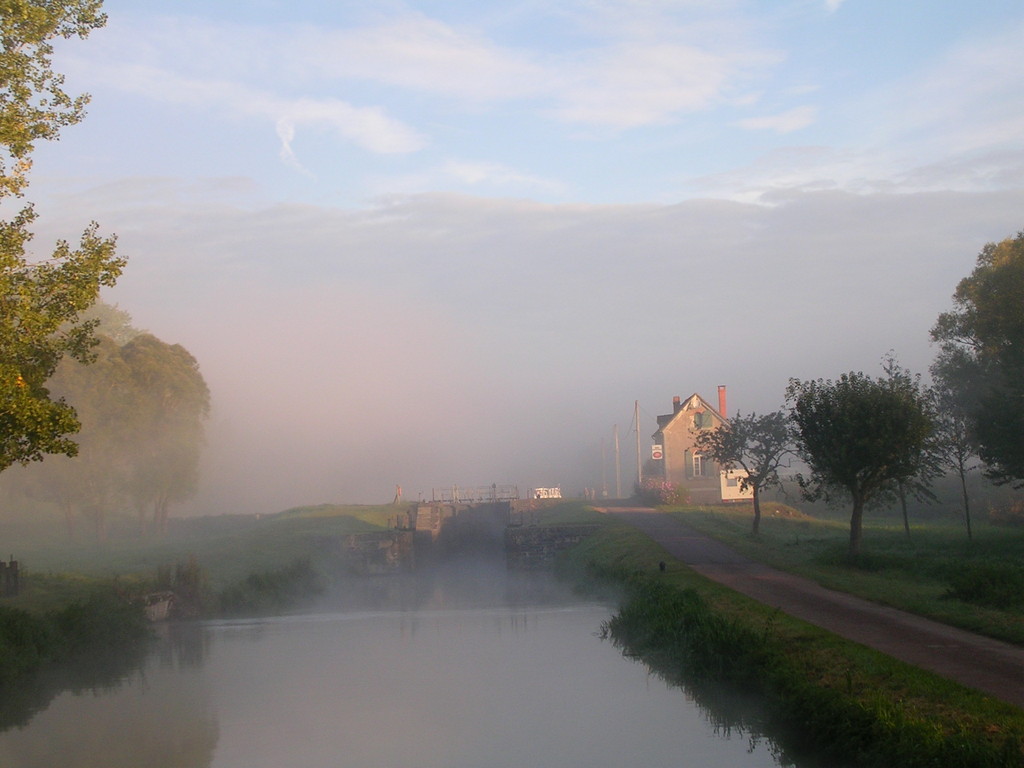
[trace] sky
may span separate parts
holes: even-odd
[[[117,237],[129,267],[105,299],[129,312],[137,325],[193,352],[213,393],[202,485],[186,514],[268,512],[304,504],[388,502],[400,483],[406,499],[429,498],[433,489],[501,484],[615,491],[614,434],[619,433],[622,486],[628,492],[635,476],[638,405],[640,453],[648,456],[657,414],[670,412],[672,396],[699,393],[715,403],[717,385],[727,385],[729,416],[782,408],[788,379],[834,378],[853,369],[879,375],[881,358],[891,351],[906,368],[925,374],[935,354],[928,332],[984,245],[1024,229],[1024,8],[1017,0],[904,0],[560,0],[499,2],[107,0],[108,25],[85,40],[60,41],[54,58],[69,91],[92,94],[87,119],[37,151],[28,195],[39,213],[36,247],[75,236],[92,220]]]

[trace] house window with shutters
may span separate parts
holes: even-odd
[[[696,453],[692,455],[692,477],[703,477],[705,474],[704,470],[705,468],[703,456]]]

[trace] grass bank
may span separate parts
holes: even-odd
[[[628,654],[638,656],[673,683],[713,676],[762,695],[772,720],[773,734],[785,751],[817,753],[830,765],[873,766],[998,766],[1007,768],[1024,764],[1024,712],[782,614],[701,577],[675,561],[660,546],[627,525],[611,525],[598,532],[571,552],[569,567],[579,581],[611,583],[624,590],[621,610],[607,626],[607,632]],[[658,571],[659,560],[668,563],[665,572]]]
[[[140,600],[148,591],[174,590],[186,616],[267,614],[281,612],[319,592],[318,573],[328,573],[338,558],[339,542],[348,534],[385,529],[395,507],[318,505],[261,516],[229,516],[173,520],[168,537],[141,538],[128,529],[122,532],[114,526],[109,538],[101,542],[69,540],[62,529],[43,520],[24,519],[0,524],[0,538],[9,551],[16,553],[21,566],[20,595],[0,599],[0,683],[74,659],[108,652],[125,657],[145,650],[149,629]]]
[[[908,537],[900,520],[881,518],[865,520],[863,554],[852,560],[848,555],[849,523],[842,518],[820,519],[804,515],[789,507],[772,503],[765,512],[758,538],[751,535],[752,510],[745,506],[694,507],[672,508],[670,514],[758,561],[812,579],[822,585],[1015,644],[1024,645],[1024,529],[993,525],[983,520],[976,521],[973,539],[968,539],[963,526],[935,520],[913,522]]]
[[[56,609],[36,613],[0,604],[0,685],[4,685],[23,675],[37,671],[43,666],[65,663],[86,656],[104,655],[133,656],[145,647],[150,630],[141,605],[127,602],[110,588],[93,585],[88,589],[81,588],[77,598]]]

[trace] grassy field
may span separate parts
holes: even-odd
[[[584,573],[606,577],[626,593],[615,638],[627,653],[637,655],[671,681],[709,676],[730,680],[767,697],[768,709],[780,718],[783,733],[789,728],[790,745],[829,754],[837,761],[826,764],[895,765],[1020,766],[1024,761],[1024,712],[946,680],[789,617],[704,578],[669,557],[663,548],[626,524],[613,523],[573,550],[567,567],[582,583],[594,583]],[[750,520],[736,511],[733,522],[704,517],[704,526],[728,529]],[[669,565],[663,574],[657,565],[662,559]],[[708,515],[690,510],[681,515]]]
[[[783,505],[772,504],[764,514],[759,537],[750,536],[752,511],[744,507],[675,508],[670,512],[690,525],[726,543],[754,559],[808,577],[829,588],[841,590],[1015,644],[1024,645],[1024,528],[997,526],[982,521],[975,523],[973,540],[968,539],[963,527],[938,521],[912,524],[909,538],[898,519],[865,520],[863,555],[852,561],[847,555],[849,529],[847,520],[811,518]]]
[[[386,529],[397,508],[390,506],[322,505],[287,510],[273,515],[253,516],[230,515],[172,520],[166,537],[141,538],[127,525],[112,528],[107,541],[71,541],[66,534],[47,520],[0,523],[0,544],[18,560],[24,575],[22,595],[4,600],[5,605],[32,610],[48,610],[94,590],[99,585],[117,582],[126,586],[156,578],[158,571],[193,561],[200,566],[211,590],[220,591],[253,575],[285,569],[302,560],[316,568],[323,567],[336,554],[339,540],[348,534]]]

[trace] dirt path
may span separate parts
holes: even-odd
[[[666,548],[670,554],[703,575],[788,614],[922,668],[926,669],[1024,709],[1024,648],[987,638],[842,593],[826,589],[812,581],[779,571],[749,559],[666,514],[645,508],[602,508],[603,512],[613,514],[636,527]]]

